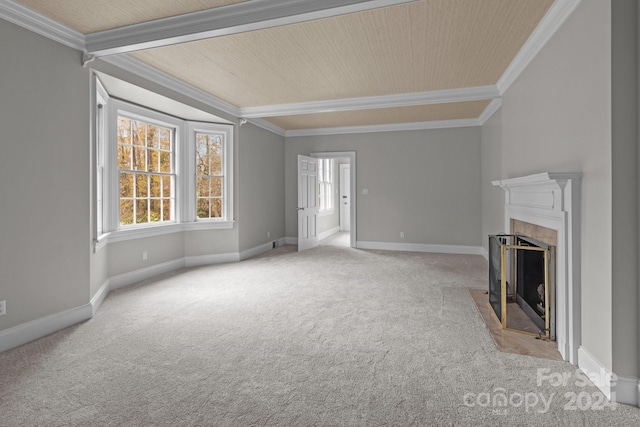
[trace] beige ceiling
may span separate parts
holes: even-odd
[[[154,20],[243,2],[248,0],[18,0],[18,2],[75,30],[85,34]]]
[[[554,0],[422,0],[411,3],[300,23],[135,52],[131,56],[238,107],[250,107],[398,94],[491,85],[495,85],[552,4]],[[19,0],[24,4],[77,30],[86,33],[239,2],[231,0]],[[477,118],[489,101],[431,105],[264,118],[285,129],[298,129],[470,118]]]

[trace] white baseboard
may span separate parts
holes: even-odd
[[[611,391],[610,381],[613,375],[613,373],[608,370],[589,352],[582,346],[578,349],[578,366],[582,372],[591,378],[601,379],[593,382],[607,398],[611,400]]]
[[[285,237],[284,240],[285,240],[285,244],[290,245],[297,245],[298,243],[298,238],[296,237]]]
[[[340,227],[336,227],[331,229],[330,229],[323,232],[318,235],[318,239],[321,240],[322,240],[340,231]]]
[[[638,378],[632,377],[619,376],[605,368],[588,350],[581,346],[578,350],[578,367],[592,380],[594,384],[607,398],[613,402],[636,406],[640,405],[639,397],[640,395],[640,383]]]
[[[360,249],[385,250],[396,251],[419,252],[453,254],[466,254],[481,255],[481,247],[473,246],[442,245],[422,244],[385,242],[356,241],[356,247]]]
[[[245,250],[240,252],[239,257],[239,262],[253,257],[269,251],[269,250],[273,249],[273,241]],[[275,241],[276,246],[279,244]]]
[[[240,255],[237,251],[233,253],[229,253],[194,256],[187,257],[183,258],[185,267],[193,267],[198,266],[220,264],[227,263],[240,262]]]
[[[90,303],[92,307],[92,317],[96,315],[98,309],[106,297],[110,290],[110,281],[108,278],[91,300]]]
[[[92,316],[92,307],[90,303],[85,305],[27,322],[5,330],[0,331],[0,352],[25,344],[91,318]]]
[[[571,360],[570,348],[569,347],[568,343],[563,339],[560,337],[556,337],[556,341],[558,346],[558,351],[559,351],[561,355],[563,360],[568,361],[574,365],[578,365],[577,360]]]
[[[166,262],[158,264],[115,276],[109,279],[109,290],[114,290],[144,280],[172,271],[185,267],[185,258]]]
[[[489,256],[488,252],[484,247],[480,247],[481,253],[481,254],[487,261],[489,260]]]

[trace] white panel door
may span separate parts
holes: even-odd
[[[351,187],[350,182],[350,165],[342,164],[340,166],[340,231],[350,231],[350,219],[351,215],[350,210],[351,203],[350,190]]]
[[[317,222],[319,209],[318,204],[318,159],[301,155],[298,155],[298,251],[303,251],[318,246]]]

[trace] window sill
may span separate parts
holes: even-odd
[[[232,229],[234,226],[234,221],[201,221],[199,222],[181,223],[142,227],[119,230],[103,234],[94,243],[94,253],[96,253],[108,244],[118,242],[158,236],[179,232],[199,230],[226,229]]]
[[[319,211],[318,216],[321,217],[328,216],[334,214],[335,210],[333,209],[329,210]]]
[[[220,229],[232,229],[234,226],[234,221],[212,220],[202,220],[204,221],[191,222],[182,224],[184,231],[203,230]]]

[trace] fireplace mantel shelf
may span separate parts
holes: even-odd
[[[518,187],[525,186],[538,185],[550,182],[557,182],[561,181],[563,182],[572,179],[582,179],[582,173],[557,173],[545,172],[521,177],[492,181],[493,185],[508,189]]]

